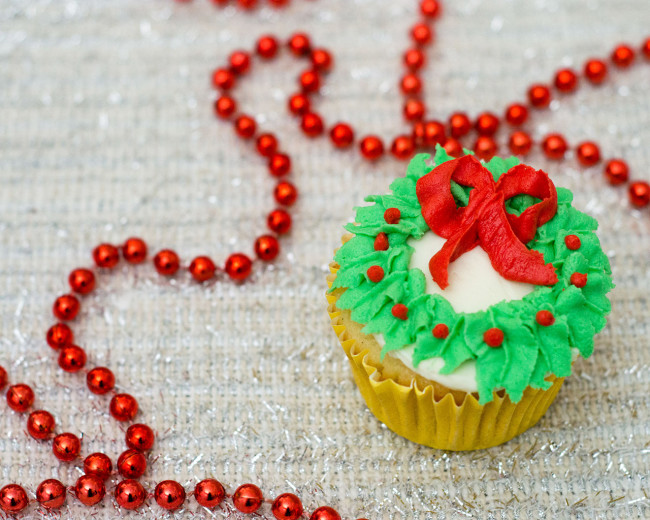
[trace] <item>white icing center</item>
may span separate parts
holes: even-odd
[[[448,272],[449,285],[444,291],[433,281],[428,266],[430,258],[442,248],[446,240],[429,231],[419,240],[411,238],[407,242],[415,250],[410,260],[409,269],[418,268],[423,272],[427,281],[426,290],[427,294],[438,294],[447,299],[456,312],[472,313],[485,310],[490,306],[505,300],[518,300],[535,290],[535,285],[511,281],[504,278],[494,269],[486,252],[479,246],[465,253],[449,265]],[[477,392],[476,371],[476,363],[472,360],[465,362],[451,374],[439,374],[444,362],[442,358],[436,357],[421,362],[416,369],[413,365],[414,344],[404,348],[392,351],[388,354],[400,360],[408,367],[424,377],[453,389],[469,392]],[[374,335],[382,348],[385,343],[382,335]]]

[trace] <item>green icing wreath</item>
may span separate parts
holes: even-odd
[[[605,315],[612,309],[606,294],[613,288],[610,264],[595,233],[597,220],[571,207],[572,193],[565,188],[557,188],[558,208],[554,217],[538,229],[534,239],[526,246],[543,254],[545,262],[554,265],[559,282],[551,287],[540,286],[520,300],[500,302],[481,312],[467,313],[456,312],[443,296],[426,294],[425,274],[419,269],[408,269],[413,249],[406,241],[411,237],[418,239],[430,230],[421,213],[421,207],[416,194],[416,182],[434,168],[426,163],[431,155],[419,154],[411,161],[405,177],[392,181],[390,194],[369,196],[365,200],[374,204],[356,208],[356,222],[345,226],[354,236],[337,251],[334,259],[340,266],[332,289],[346,288],[337,303],[338,308],[351,310],[351,319],[365,325],[362,332],[383,334],[385,340],[382,355],[415,343],[413,359],[415,366],[427,358],[440,357],[445,361],[441,374],[453,373],[463,362],[475,359],[479,403],[491,402],[495,390],[503,387],[513,402],[518,402],[527,386],[545,389],[552,385],[544,379],[550,374],[563,378],[571,374],[572,348],[576,348],[583,357],[591,356],[595,336],[606,324]],[[484,165],[495,179],[520,162],[515,158],[503,159],[496,157]],[[539,200],[527,195],[519,195],[506,201],[506,211],[518,214]],[[483,333],[492,326],[503,330],[504,338],[500,348],[492,348],[484,342]],[[451,191],[458,205],[468,205],[469,189],[452,182]],[[550,326],[541,326],[535,318],[539,310],[549,310],[556,319]],[[397,208],[401,214],[399,222],[391,225],[384,220],[384,211],[389,208]],[[371,266],[380,266],[386,275],[377,283],[370,281],[367,272]],[[386,251],[375,250],[374,243],[377,234],[386,233],[390,246]],[[580,289],[570,283],[571,274],[576,272],[587,274],[587,284]],[[391,309],[398,302],[408,307],[408,319],[397,319]],[[444,339],[435,338],[431,330],[439,323],[447,325],[450,334]],[[439,146],[433,159],[436,166],[453,159]],[[578,250],[570,250],[565,243],[566,235],[576,235],[582,242]]]

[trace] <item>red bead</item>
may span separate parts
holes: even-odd
[[[538,108],[544,108],[548,107],[550,103],[551,97],[550,91],[548,87],[544,85],[533,85],[528,91],[528,97],[529,101],[533,107]]]
[[[46,335],[47,344],[53,349],[57,350],[72,343],[74,340],[74,335],[69,326],[63,323],[58,323],[49,328]]]
[[[147,464],[145,456],[139,451],[130,449],[123,452],[119,457],[117,463],[117,469],[120,475],[121,475],[125,478],[134,479],[141,477],[146,470]]]
[[[581,164],[588,167],[596,164],[601,160],[600,152],[599,148],[596,143],[588,141],[589,142],[584,142],[578,145],[577,150],[577,158]]]
[[[278,148],[278,140],[273,134],[265,133],[258,136],[256,143],[256,147],[259,154],[265,157],[269,157],[276,153]]]
[[[423,23],[417,23],[412,27],[411,32],[411,36],[414,42],[419,45],[426,45],[432,41],[433,35],[431,28],[427,25]]]
[[[41,440],[47,439],[54,432],[55,424],[55,419],[49,412],[42,410],[38,410],[31,413],[28,418],[27,427],[28,432],[34,439]]]
[[[502,330],[498,328],[491,328],[484,332],[483,338],[484,342],[489,346],[493,348],[496,348],[502,345],[504,338],[504,334]]]
[[[647,60],[650,60],[650,38],[647,38],[643,43],[641,49],[641,51]]]
[[[146,498],[146,492],[141,484],[137,480],[127,479],[118,484],[115,489],[115,499],[119,507],[128,510],[134,510],[140,507],[144,502]]]
[[[79,456],[81,449],[81,441],[77,436],[71,433],[63,433],[54,437],[52,444],[52,449],[55,456],[60,460],[64,462],[69,462],[74,460]]]
[[[243,281],[250,276],[252,269],[252,262],[249,257],[241,253],[236,253],[229,256],[226,261],[225,270],[230,278],[237,281]]]
[[[256,239],[254,246],[255,252],[259,259],[265,261],[270,261],[276,258],[279,253],[279,241],[273,236],[269,235],[264,235]]]
[[[210,258],[206,256],[200,256],[193,259],[189,267],[190,275],[198,282],[204,282],[213,278],[216,271],[216,266]]]
[[[408,317],[408,309],[406,305],[399,303],[393,306],[391,310],[392,315],[396,318],[402,320],[406,320]]]
[[[465,136],[471,129],[471,122],[469,118],[466,114],[461,112],[458,112],[451,115],[449,119],[450,132],[453,138],[458,138]]]
[[[622,44],[616,47],[612,53],[611,57],[612,61],[617,67],[622,68],[626,68],[631,65],[635,58],[635,52],[630,46]]]
[[[115,377],[112,371],[105,367],[96,367],[89,371],[86,377],[87,388],[94,394],[99,395],[105,394],[113,390],[115,383]]]
[[[40,483],[35,493],[36,495],[36,499],[43,508],[50,509],[58,509],[64,505],[66,498],[66,488],[59,480],[53,479],[48,479]]]
[[[53,308],[53,313],[55,317],[62,321],[66,321],[73,320],[77,315],[80,309],[80,304],[78,299],[73,294],[67,294],[56,299]]]
[[[399,209],[395,208],[387,208],[384,213],[384,220],[389,224],[398,224],[401,218],[401,213]]]
[[[435,325],[432,331],[432,334],[435,338],[440,339],[445,339],[448,337],[449,333],[449,329],[447,325],[443,323],[440,323]]]
[[[119,250],[113,245],[104,243],[96,247],[92,253],[95,264],[99,267],[109,269],[115,267],[119,261]]]
[[[175,274],[180,267],[180,260],[176,252],[166,249],[168,250],[163,250],[157,253],[154,258],[154,265],[157,272],[162,275],[167,276],[171,276]]]
[[[311,52],[311,61],[314,68],[319,71],[326,72],[331,69],[333,60],[331,54],[327,50],[323,49],[316,49]]]
[[[629,175],[629,169],[627,164],[625,161],[618,159],[611,159],[607,164],[604,172],[606,177],[608,181],[611,185],[619,185],[624,183],[628,181]]]
[[[426,62],[426,58],[424,53],[419,49],[408,49],[404,55],[403,61],[406,67],[411,70],[416,71],[422,68]]]
[[[602,60],[596,59],[592,59],[587,61],[584,68],[584,73],[588,80],[594,84],[599,84],[603,82],[606,78],[607,74],[607,65]]]
[[[570,283],[578,288],[583,288],[587,283],[587,274],[579,273],[580,272],[576,272],[571,275],[570,279]]]
[[[249,71],[251,62],[249,54],[244,51],[239,50],[232,52],[229,58],[230,69],[235,73],[240,75],[245,73]]]
[[[294,116],[303,115],[309,112],[311,107],[311,103],[308,97],[305,94],[299,93],[291,96],[288,103],[289,110]]]
[[[196,484],[194,495],[196,502],[203,507],[211,508],[215,507],[221,503],[225,497],[225,491],[221,483],[214,479],[205,479]]]
[[[253,9],[257,6],[258,0],[236,0],[237,2],[238,7],[239,7],[245,10],[249,10]]]
[[[454,138],[448,138],[445,142],[443,146],[447,154],[452,157],[459,157],[463,155],[463,150],[462,146],[458,140]]]
[[[281,234],[287,233],[291,229],[292,221],[291,217],[287,211],[281,209],[277,209],[268,214],[267,220],[267,224],[270,230],[276,233]]]
[[[132,424],[127,430],[125,437],[126,445],[131,449],[142,451],[148,451],[153,447],[155,439],[154,433],[150,427],[144,424]]]
[[[545,154],[549,159],[558,160],[563,159],[568,147],[565,138],[559,134],[550,134],[543,139],[542,147]]]
[[[526,122],[528,118],[528,109],[523,105],[518,103],[514,103],[509,106],[506,111],[505,116],[506,121],[511,125],[515,126],[519,126]]]
[[[317,137],[322,134],[324,129],[324,125],[322,119],[318,114],[314,113],[307,113],[302,116],[301,124],[301,128],[305,135],[311,138]]]
[[[500,123],[498,117],[491,113],[486,112],[479,115],[475,123],[475,128],[478,133],[485,136],[490,136],[496,133],[499,127]]]
[[[294,204],[297,198],[298,192],[294,185],[286,181],[282,181],[275,186],[274,193],[274,197],[277,202],[285,206],[290,206]]]
[[[382,267],[377,265],[369,267],[366,273],[370,281],[377,283],[381,281],[384,277],[384,271]]]
[[[444,125],[437,121],[429,121],[425,122],[419,122],[414,125],[412,134],[415,144],[422,147],[435,147],[436,144],[444,144],[447,139]]]
[[[69,276],[68,280],[72,291],[81,294],[89,294],[95,287],[95,277],[93,272],[87,269],[80,268],[72,271]]]
[[[235,121],[235,130],[238,136],[244,139],[248,139],[252,138],[255,134],[257,127],[255,120],[251,117],[247,115],[240,115]]]
[[[320,77],[317,71],[313,70],[308,70],[301,73],[299,79],[299,83],[301,88],[304,93],[312,93],[317,91],[320,87]]]
[[[420,93],[422,89],[422,83],[419,77],[415,74],[409,73],[402,78],[400,83],[400,87],[403,93],[409,95],[416,95]]]
[[[169,510],[175,510],[182,506],[186,498],[186,493],[183,487],[178,482],[171,480],[167,480],[159,483],[156,487],[154,493],[154,497],[158,505],[164,509]]]
[[[137,413],[138,409],[138,404],[135,398],[128,394],[116,394],[111,400],[109,407],[111,415],[117,420],[121,422],[129,421],[133,419]]]
[[[263,495],[260,489],[253,484],[243,484],[237,488],[232,497],[233,504],[238,511],[245,513],[253,513],[259,509],[263,502]]]
[[[224,95],[215,100],[214,106],[215,114],[222,119],[226,119],[232,116],[235,112],[237,108],[236,102],[231,96]]]
[[[515,155],[523,156],[529,153],[532,145],[532,140],[530,136],[525,132],[521,131],[517,131],[512,133],[509,139],[509,148],[511,152]]]
[[[86,474],[95,476],[103,480],[108,479],[112,472],[112,463],[110,458],[103,453],[94,453],[87,456],[84,461],[84,473]]]
[[[335,147],[340,148],[347,148],[353,143],[354,139],[354,133],[352,129],[348,124],[342,123],[337,123],[330,131],[330,136],[331,140]]]
[[[581,246],[581,241],[579,237],[575,235],[571,234],[572,235],[567,235],[564,240],[565,242],[566,247],[570,250],[578,250]]]
[[[341,520],[341,517],[336,510],[328,506],[321,506],[315,510],[310,517],[309,520]]]
[[[59,349],[58,366],[66,372],[75,373],[84,368],[87,358],[85,351],[80,347],[76,345],[69,345]]]
[[[105,495],[106,491],[104,481],[98,477],[93,475],[82,475],[77,481],[74,489],[77,499],[83,504],[87,506],[93,506],[101,502]]]
[[[17,384],[9,387],[6,396],[8,406],[13,410],[21,413],[27,411],[33,404],[35,396],[31,387],[25,384]]]
[[[389,245],[388,237],[387,237],[386,233],[382,232],[380,232],[376,237],[374,243],[374,249],[377,251],[384,251],[388,249]]]
[[[271,5],[276,8],[283,7],[289,3],[289,0],[268,0]]]
[[[139,264],[145,261],[147,256],[148,250],[146,243],[141,239],[136,237],[128,238],[122,248],[122,252],[125,259],[128,263],[135,264]]]
[[[425,104],[420,100],[414,99],[410,99],[405,102],[404,106],[403,111],[404,118],[408,121],[420,121],[424,117],[426,110]]]
[[[0,508],[6,513],[18,513],[25,509],[28,505],[29,501],[26,492],[21,486],[14,484],[9,484],[0,489]]]
[[[369,160],[374,160],[378,159],[383,155],[384,151],[384,146],[382,141],[377,137],[372,135],[366,137],[361,140],[360,145],[360,149],[363,157]]]
[[[0,390],[4,389],[8,382],[8,375],[4,367],[0,366]]]
[[[223,90],[230,90],[235,84],[235,76],[231,70],[221,68],[214,71],[212,77],[212,83],[214,87]]]
[[[396,137],[391,145],[391,154],[396,158],[401,160],[405,160],[410,159],[413,155],[415,151],[415,145],[412,137],[407,135],[401,135]]]
[[[496,154],[497,150],[497,145],[495,141],[490,137],[486,135],[480,135],[475,142],[473,149],[477,158],[486,161],[490,160]]]
[[[541,310],[536,313],[536,320],[539,325],[546,327],[551,326],[555,322],[555,318],[551,312],[547,310]]]
[[[269,170],[272,176],[276,177],[280,177],[289,174],[291,170],[291,161],[288,155],[281,153],[276,153],[270,157],[268,164]]]
[[[578,76],[573,70],[569,69],[560,69],[556,74],[554,82],[555,86],[560,92],[567,93],[574,91],[576,89],[578,82]]]
[[[288,44],[289,48],[294,55],[299,57],[308,55],[311,50],[311,43],[308,35],[304,33],[295,33],[289,40]]]
[[[430,18],[434,18],[439,16],[441,10],[438,0],[422,0],[420,3],[420,12],[425,16]]]
[[[276,56],[279,46],[278,42],[276,38],[272,36],[267,35],[261,37],[257,42],[256,51],[259,56],[264,59],[270,59]]]
[[[644,181],[635,181],[630,184],[628,193],[631,204],[636,207],[644,207],[648,205],[650,201],[650,184]]]
[[[278,496],[273,502],[270,510],[277,520],[296,520],[303,514],[303,507],[299,498],[295,495],[291,493],[285,493]]]

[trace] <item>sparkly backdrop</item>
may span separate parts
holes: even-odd
[[[604,248],[610,255],[617,285],[609,327],[597,338],[595,356],[580,361],[546,417],[531,431],[501,447],[473,453],[446,453],[417,446],[390,433],[367,411],[355,387],[343,353],[329,327],[324,300],[326,266],[354,207],[367,194],[384,191],[405,166],[388,158],[370,166],[353,152],[334,152],[325,138],[307,142],[285,111],[285,98],[293,91],[300,66],[285,56],[242,81],[236,95],[247,112],[257,115],[261,128],[275,131],[293,158],[301,198],[294,211],[295,225],[278,261],[259,271],[242,287],[221,280],[200,288],[187,279],[161,280],[150,265],[100,276],[98,290],[86,300],[75,330],[93,365],[106,364],[116,371],[119,389],[139,397],[140,417],[159,433],[143,483],[173,478],[188,486],[209,475],[220,479],[230,491],[247,480],[258,484],[268,496],[295,490],[309,510],[328,503],[349,518],[389,519],[540,518],[646,518],[650,516],[650,396],[650,352],[648,348],[650,214],[628,210],[624,190],[607,187],[598,168],[580,171],[572,159],[558,165],[532,153],[529,163],[549,170],[558,184],[576,190],[576,206],[600,218]],[[83,454],[104,450],[114,458],[124,449],[122,428],[107,416],[107,398],[89,395],[81,376],[62,373],[44,339],[54,298],[67,289],[66,276],[73,267],[89,265],[91,248],[102,241],[120,242],[132,234],[144,237],[153,249],[172,246],[186,259],[204,252],[221,261],[234,250],[252,253],[251,244],[262,229],[273,183],[260,159],[212,114],[209,75],[236,48],[249,48],[264,31],[286,36],[297,29],[307,30],[317,44],[333,49],[337,62],[316,105],[329,123],[345,117],[359,133],[376,132],[385,137],[406,130],[396,85],[408,29],[415,21],[416,0],[294,0],[287,10],[262,9],[253,13],[215,9],[205,0],[181,5],[169,0],[2,0],[0,7],[0,359],[13,380],[35,385],[37,405],[55,413],[60,430],[83,434]],[[580,66],[590,55],[604,56],[621,39],[639,45],[650,27],[648,0],[528,0],[447,0],[426,71],[427,101],[434,114],[443,118],[454,109],[502,111],[507,102],[521,98],[530,82],[547,80],[562,65]],[[560,129],[572,143],[591,137],[602,143],[604,156],[625,156],[635,176],[650,181],[650,65],[619,73],[603,88],[585,87],[538,118],[536,135]],[[25,435],[25,418],[0,405],[0,484],[18,482],[32,492],[44,477],[73,483],[81,470],[57,462],[48,443],[39,443]],[[166,514],[152,502],[134,514],[116,510],[110,497],[99,510],[85,508],[70,497],[62,518],[240,518],[227,505],[210,513],[193,502],[177,514]],[[23,518],[44,518],[33,505]]]

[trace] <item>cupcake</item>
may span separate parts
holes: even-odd
[[[355,222],[347,226],[342,246],[336,251],[328,281],[328,308],[333,327],[349,359],[357,385],[372,413],[393,431],[414,442],[441,449],[456,450],[482,449],[504,443],[537,423],[553,401],[578,356],[592,355],[595,334],[604,328],[610,305],[607,294],[613,287],[609,262],[596,235],[597,221],[572,207],[572,192],[555,186],[546,173],[519,163],[516,158],[496,158],[484,164],[469,154],[454,160],[439,146],[432,163],[428,154],[414,156],[404,177],[395,179],[388,194],[367,197],[370,205],[357,208]]]

